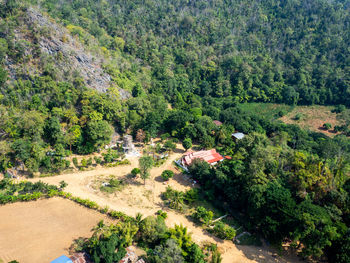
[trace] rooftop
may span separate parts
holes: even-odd
[[[224,160],[224,157],[219,154],[215,149],[211,149],[213,150],[206,150],[195,152],[186,153],[182,160],[183,165],[187,166],[191,164],[195,159],[201,159],[205,161],[210,164],[214,164],[220,161]]]
[[[246,135],[240,132],[236,132],[238,133],[233,133],[232,136],[239,140],[243,139],[245,136]]]

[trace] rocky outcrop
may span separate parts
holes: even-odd
[[[25,19],[25,23],[30,27],[34,29],[38,32],[47,32],[44,34],[39,34],[40,36],[37,45],[40,49],[40,54],[46,54],[51,61],[54,61],[54,65],[60,72],[63,79],[66,75],[73,74],[80,76],[84,81],[86,86],[97,90],[101,92],[106,92],[111,85],[111,76],[103,70],[102,66],[105,58],[102,55],[94,54],[86,49],[82,43],[75,37],[71,36],[69,31],[64,27],[58,24],[52,19],[33,8],[28,8]],[[9,61],[7,64],[10,75],[16,74],[16,66]],[[131,96],[128,92],[119,88],[119,92],[121,99],[125,99]],[[16,40],[28,40],[28,38],[21,32],[19,30],[16,34]],[[29,71],[35,70],[29,67]],[[91,39],[92,42],[96,40]],[[29,72],[32,73],[38,73],[36,72]]]

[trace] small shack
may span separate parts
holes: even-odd
[[[232,138],[235,140],[240,140],[244,138],[245,136],[245,134],[240,132],[235,132],[237,133],[232,133]]]

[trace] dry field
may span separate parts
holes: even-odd
[[[337,118],[337,114],[331,112],[332,107],[322,106],[297,106],[290,112],[285,116],[279,119],[285,123],[290,124],[296,124],[302,128],[317,132],[323,133],[329,136],[334,136],[338,133],[336,133],[322,129],[323,123],[330,123],[333,127],[336,125],[341,125],[341,122]],[[294,117],[299,113],[303,116],[300,120],[294,120]]]
[[[91,230],[101,219],[108,220],[105,216],[95,211],[83,207],[71,201],[60,198],[51,198],[25,203],[17,203],[0,206],[0,216],[1,220],[0,229],[0,261],[7,262],[15,259],[21,263],[48,263],[63,254],[68,255],[68,250],[74,239],[81,237],[90,237],[92,234]]]

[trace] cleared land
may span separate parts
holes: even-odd
[[[295,124],[300,126],[301,128],[323,133],[329,136],[334,136],[338,133],[333,132],[333,129],[329,130],[324,130],[322,127],[324,123],[330,123],[332,126],[332,128],[337,125],[341,125],[342,123],[337,117],[337,113],[331,113],[332,107],[322,106],[297,106],[291,111],[286,115],[279,119],[285,123],[290,124]],[[295,117],[300,114],[300,118],[298,121]]]
[[[187,227],[192,234],[193,240],[197,243],[210,242],[217,243],[223,256],[223,263],[268,262],[300,262],[294,257],[284,257],[274,256],[276,251],[272,250],[267,247],[241,246],[237,246],[231,241],[223,241],[211,235],[196,225],[188,219],[184,215],[168,209],[163,204],[160,194],[165,191],[168,184],[175,189],[184,191],[191,187],[191,182],[188,180],[175,169],[172,162],[181,157],[184,151],[181,145],[178,144],[176,150],[164,164],[160,167],[156,167],[151,170],[151,177],[146,182],[145,186],[142,179],[135,179],[131,182],[121,191],[114,194],[107,195],[91,187],[94,180],[102,175],[113,175],[120,178],[125,178],[133,168],[138,166],[138,161],[137,157],[127,158],[131,161],[131,165],[121,166],[109,168],[98,168],[94,170],[79,172],[51,177],[29,179],[33,181],[41,180],[48,183],[58,185],[61,180],[67,181],[68,185],[65,191],[69,192],[76,196],[89,199],[96,202],[102,206],[107,206],[114,210],[121,211],[131,216],[135,215],[139,212],[145,216],[152,215],[158,210],[162,209],[168,212],[167,224],[170,228],[176,224],[181,224]],[[166,169],[173,170],[176,174],[166,185],[160,177],[161,172]]]
[[[15,259],[21,263],[47,263],[63,254],[69,255],[68,250],[74,239],[81,237],[90,237],[92,228],[102,219],[106,220],[107,218],[98,212],[85,208],[71,201],[60,198],[51,198],[25,203],[17,203],[0,206],[0,216],[1,220],[0,229],[0,261],[7,262]]]

